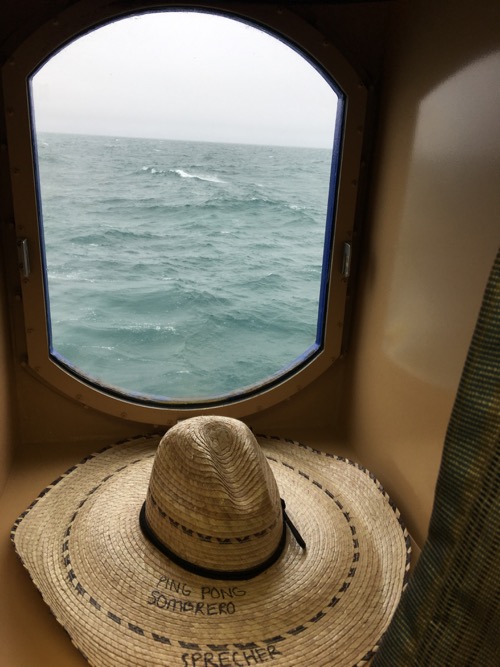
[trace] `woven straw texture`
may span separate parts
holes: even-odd
[[[11,534],[18,553],[44,599],[86,659],[96,667],[138,666],[235,667],[268,663],[276,667],[349,667],[366,664],[372,657],[398,603],[407,578],[410,556],[409,538],[396,508],[373,475],[361,466],[291,441],[258,436],[258,442],[286,504],[288,514],[308,544],[304,551],[287,530],[286,546],[279,560],[259,575],[245,582],[208,579],[179,568],[147,541],[139,528],[138,516],[147,494],[158,438],[140,438],[113,446],[87,458],[49,486],[19,518]],[[221,541],[216,535],[201,534],[176,520],[184,541]],[[195,494],[196,482],[183,490],[188,506]],[[274,503],[271,483],[271,517]]]
[[[147,520],[155,535],[177,555],[195,565],[213,570],[243,570],[257,566],[268,559],[278,546],[282,533],[282,513],[279,491],[271,469],[253,434],[242,422],[232,419],[202,417],[185,421],[168,431],[157,450],[149,485],[146,508]],[[202,535],[202,539],[193,539],[193,535]]]
[[[397,612],[372,667],[416,666],[493,667],[500,664],[500,556],[499,552],[500,520],[499,494],[500,461],[500,252],[491,274],[461,380],[446,437],[427,542]]]

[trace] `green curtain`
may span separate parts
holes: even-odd
[[[373,667],[500,667],[500,568],[499,537],[500,531],[499,490],[500,466],[500,251],[490,277],[462,376],[447,432],[427,540],[418,563],[373,663]]]

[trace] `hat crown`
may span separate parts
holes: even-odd
[[[168,431],[161,441],[155,457],[146,502],[146,517],[152,530],[161,543],[182,559],[195,566],[220,571],[243,571],[263,564],[276,551],[282,535],[282,513],[279,492],[273,473],[259,445],[249,428],[240,421],[223,417],[198,417],[178,423]]]

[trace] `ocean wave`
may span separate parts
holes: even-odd
[[[214,183],[224,184],[227,182],[216,175],[197,173],[192,173],[180,168],[173,169],[173,168],[167,170],[159,168],[160,167],[149,165],[143,165],[141,168],[141,172],[147,173],[153,175],[175,174],[177,176],[184,179],[194,179],[196,180]]]
[[[170,169],[169,171],[176,174],[182,178],[191,178],[203,181],[218,183],[222,184],[227,182],[220,179],[216,176],[196,174],[192,174],[182,169]]]
[[[141,243],[141,249],[151,248],[151,242],[156,243],[163,240],[164,236],[160,231],[156,231],[149,229],[117,227],[110,226],[95,232],[91,231],[74,236],[71,240],[73,246],[83,246],[97,248],[101,246],[112,246],[128,240],[132,242],[136,241]],[[107,262],[112,262],[116,255],[107,258]],[[99,257],[95,254],[95,258]]]
[[[156,167],[148,166],[144,165],[141,170],[141,171],[150,173],[151,174],[158,174],[160,175],[165,173],[165,171],[161,169],[157,169]]]
[[[82,282],[92,283],[96,282],[94,278],[82,273],[77,271],[62,272],[50,270],[48,272],[48,278],[50,282],[63,282],[84,283]]]
[[[172,325],[168,325],[160,324],[156,322],[141,322],[139,323],[126,323],[121,325],[120,329],[123,331],[140,333],[147,332],[177,333],[176,327]]]

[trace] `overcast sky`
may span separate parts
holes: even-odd
[[[241,22],[218,16],[189,12],[164,12],[131,17],[100,28],[76,40],[49,60],[32,79],[36,126],[39,131],[65,132],[89,134],[298,146],[331,147],[337,98],[331,87],[309,62],[275,37]]]

